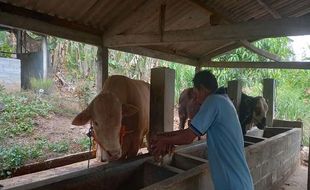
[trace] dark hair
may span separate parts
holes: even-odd
[[[193,83],[194,87],[200,89],[201,85],[212,92],[216,91],[218,87],[217,79],[215,77],[211,72],[210,70],[204,70],[195,74],[194,78],[193,79]]]

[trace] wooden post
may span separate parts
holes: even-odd
[[[97,63],[96,61],[97,69],[96,86],[97,90],[97,94],[99,94],[101,92],[103,85],[105,81],[108,77],[108,48],[102,46],[98,46],[97,55]],[[98,161],[102,161],[102,155],[101,150],[98,144],[96,144],[96,158]]]
[[[151,69],[151,73],[150,106],[150,134],[151,136],[162,132],[173,131],[174,104],[174,100],[175,90],[174,91],[175,83],[175,71],[172,69],[161,67]]]
[[[97,93],[100,93],[102,89],[104,82],[108,77],[108,48],[100,46],[98,46],[97,55],[97,63],[96,61],[97,67],[97,77],[96,81]]]
[[[201,71],[201,66],[199,65],[195,67],[195,73],[197,73]]]
[[[266,99],[268,107],[268,110],[266,118],[267,127],[271,127],[273,126],[273,122],[275,107],[274,103],[275,95],[275,80],[273,79],[264,79],[263,82],[263,97]]]
[[[239,108],[241,100],[242,86],[242,82],[239,80],[232,80],[234,81],[229,81],[228,84],[228,95],[232,101],[238,113],[239,113]]]

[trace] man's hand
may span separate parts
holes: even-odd
[[[167,154],[171,155],[174,151],[175,150],[175,146],[170,144],[166,143],[166,138],[170,138],[166,136],[168,134],[160,134],[158,135],[157,135],[151,139],[151,153],[154,157],[155,161],[160,162],[162,161],[162,157],[166,155]]]

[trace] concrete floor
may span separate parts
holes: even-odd
[[[308,168],[305,166],[299,166],[296,170],[282,186],[279,190],[307,190]]]

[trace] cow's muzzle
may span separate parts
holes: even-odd
[[[259,123],[257,123],[257,127],[262,130],[264,130],[266,126],[266,119],[264,116],[264,119],[263,117]]]

